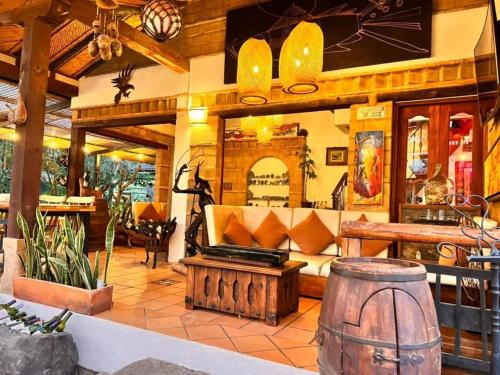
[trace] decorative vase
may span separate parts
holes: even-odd
[[[446,204],[446,198],[449,193],[449,189],[448,185],[450,182],[453,187],[453,181],[447,177],[442,174],[442,164],[436,164],[435,174],[424,182],[424,192],[426,204],[435,205]]]

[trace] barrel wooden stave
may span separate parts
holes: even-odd
[[[352,266],[340,264],[341,271],[349,271],[347,275],[338,274],[339,264],[333,263],[321,309],[317,339],[319,347],[318,360],[322,374],[439,374],[441,366],[440,336],[439,327],[429,286],[425,278],[425,269],[414,266],[409,270],[402,268],[399,260],[383,260],[381,267],[389,263],[389,269],[379,269],[371,263],[366,273],[360,265]],[[374,355],[377,350],[385,358],[394,359],[402,356],[411,362],[423,359],[422,363],[398,363],[385,360],[376,361]],[[416,281],[383,281],[386,277],[396,279],[400,275]],[[382,279],[382,281],[363,279],[369,275]],[[361,257],[361,261],[378,262]],[[349,262],[356,262],[355,258],[349,258]],[[404,267],[409,262],[403,262]]]

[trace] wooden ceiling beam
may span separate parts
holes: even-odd
[[[35,19],[39,17],[44,19],[44,21],[53,25],[60,24],[67,16],[69,9],[71,6],[71,0],[23,0],[11,1],[0,1],[0,24],[18,24],[26,21]]]
[[[72,85],[65,82],[60,81],[52,77],[48,77],[48,92],[55,95],[67,98],[78,96],[78,86]],[[19,66],[13,65],[3,61],[0,61],[0,78],[7,80],[16,84],[19,82],[20,72]]]
[[[135,29],[123,21],[119,21],[120,40],[123,44],[141,54],[179,73],[189,72],[189,60],[183,56],[172,50],[172,48],[162,43],[157,42],[140,31]],[[96,5],[88,0],[73,0],[71,9],[69,12],[69,17],[91,26],[96,14]]]
[[[154,113],[150,114],[144,113],[137,115],[126,114],[121,116],[85,119],[74,119],[72,126],[76,128],[84,128],[90,131],[97,128],[106,128],[129,127],[133,125],[150,125],[170,123],[175,125],[176,119],[176,110],[172,110],[164,113]]]
[[[88,132],[132,143],[153,148],[167,148],[172,146],[174,141],[173,137],[168,135],[144,128],[135,127],[120,128],[104,128],[88,129]]]

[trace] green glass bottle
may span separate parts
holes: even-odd
[[[68,312],[66,315],[60,322],[56,327],[55,330],[58,332],[62,332],[65,330],[68,319],[72,316],[72,312]]]

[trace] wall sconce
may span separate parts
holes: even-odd
[[[208,112],[206,108],[203,108],[199,107],[201,108],[193,108],[189,109],[189,115],[188,113],[189,120],[189,124],[192,125],[207,125],[208,123]]]

